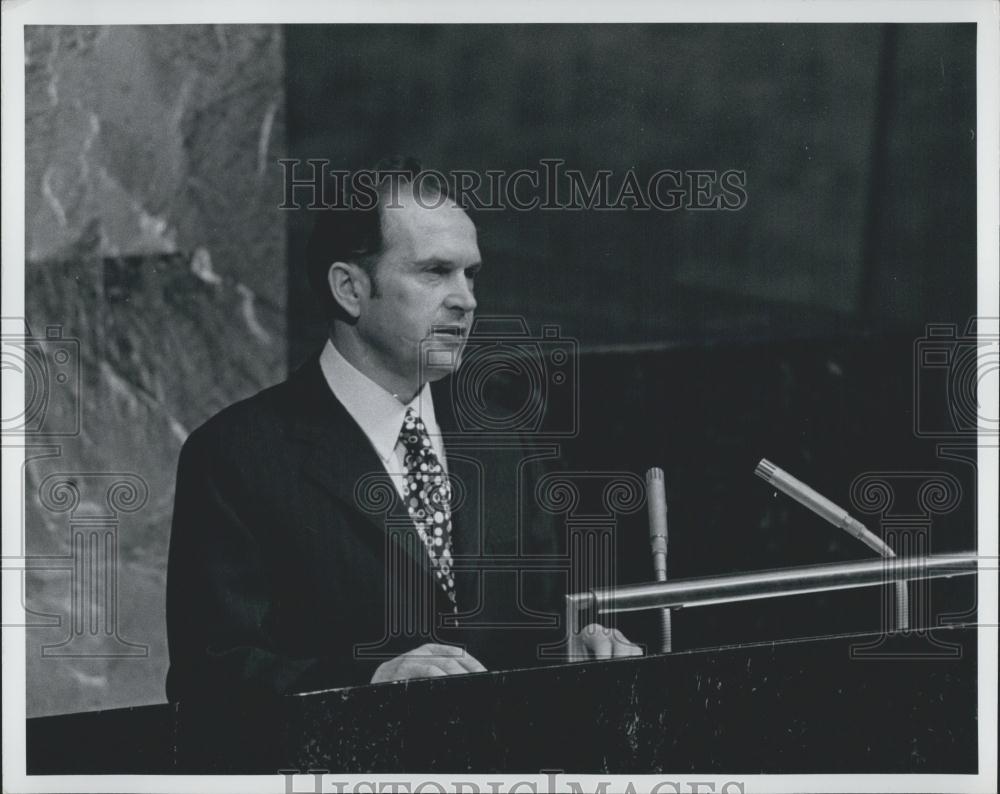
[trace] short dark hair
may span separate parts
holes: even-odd
[[[371,202],[371,196],[354,206],[349,188],[341,191],[340,206],[318,210],[306,251],[306,268],[310,284],[320,297],[330,317],[349,318],[331,294],[327,278],[330,265],[338,261],[356,264],[366,272],[371,280],[373,298],[378,296],[375,266],[384,246],[382,222],[383,205],[390,190],[404,184],[411,184],[424,169],[416,158],[397,155],[381,158],[367,173],[374,175],[374,186],[375,201]],[[421,179],[420,190],[430,190],[437,194],[447,195],[447,186],[435,179]]]

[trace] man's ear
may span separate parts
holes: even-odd
[[[331,264],[327,276],[328,285],[333,298],[349,316],[356,319],[361,315],[361,298],[367,288],[367,277],[362,268],[355,264],[338,261]]]

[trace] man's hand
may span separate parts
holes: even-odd
[[[597,623],[592,623],[584,627],[574,639],[570,660],[577,661],[593,659],[603,659],[644,655],[641,647],[631,642],[618,629],[609,629]]]
[[[460,647],[429,643],[385,662],[377,668],[371,680],[372,684],[390,681],[484,672],[487,668]]]

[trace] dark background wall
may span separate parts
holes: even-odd
[[[520,315],[534,335],[549,323],[579,347],[578,435],[561,441],[567,469],[636,472],[653,463],[665,467],[671,505],[671,577],[868,557],[868,553],[755,480],[752,466],[766,455],[846,505],[852,480],[866,472],[951,473],[961,486],[961,503],[931,521],[934,552],[974,546],[974,468],[914,429],[949,424],[947,388],[915,364],[915,345],[929,322],[963,324],[975,311],[975,27],[970,25],[672,25],[35,28],[27,34],[27,321],[36,334],[55,323],[80,344],[80,433],[70,437],[37,437],[26,470],[26,552],[37,555],[68,555],[73,521],[93,515],[93,502],[62,512],[39,494],[46,477],[63,472],[137,474],[150,491],[139,510],[118,517],[119,633],[147,654],[68,657],[44,651],[65,641],[73,611],[68,570],[29,575],[28,716],[161,701],[166,662],[162,602],[176,453],[187,432],[224,405],[280,379],[321,343],[325,331],[317,302],[307,289],[301,262],[310,213],[282,211],[280,157],[329,159],[335,168],[362,168],[389,151],[413,154],[439,169],[536,169],[541,158],[556,157],[587,174],[602,169],[647,175],[660,168],[746,171],[748,204],[739,212],[498,212],[477,215],[485,266],[478,287],[482,315]],[[881,595],[874,591],[681,613],[676,620],[679,647],[877,627]],[[619,522],[619,582],[649,577],[642,514]],[[942,585],[935,590],[937,612],[969,609],[972,591]],[[98,502],[107,481],[80,481]],[[629,632],[650,640],[649,627],[638,620]],[[898,509],[917,510],[907,490]]]
[[[525,316],[531,325],[557,323],[585,347],[856,332],[863,329],[918,328],[928,320],[964,319],[974,304],[975,240],[975,28],[970,25],[783,25],[289,26],[287,34],[289,156],[329,158],[335,168],[364,168],[386,152],[412,153],[439,170],[537,168],[540,158],[560,158],[587,174],[610,168],[621,178],[629,168],[644,178],[660,168],[745,170],[748,204],[739,212],[483,212],[478,220],[487,265],[480,277],[484,311]],[[322,334],[304,280],[296,269],[310,217],[303,211],[289,221],[290,359],[294,365]]]

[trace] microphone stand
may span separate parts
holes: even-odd
[[[667,550],[668,546],[667,509],[665,494],[664,475],[662,469],[655,467],[649,469],[645,476],[650,538],[652,547],[654,574],[658,582],[667,582]],[[661,652],[666,653],[672,652],[672,620],[670,608],[663,608],[661,612]]]
[[[848,512],[766,459],[761,459],[754,473],[776,488],[792,498],[820,517],[859,540],[886,559],[896,558],[895,552],[880,538],[851,516]],[[909,627],[909,600],[906,580],[900,580],[895,583],[896,598],[895,609],[896,615],[895,630],[900,631],[907,631]]]

